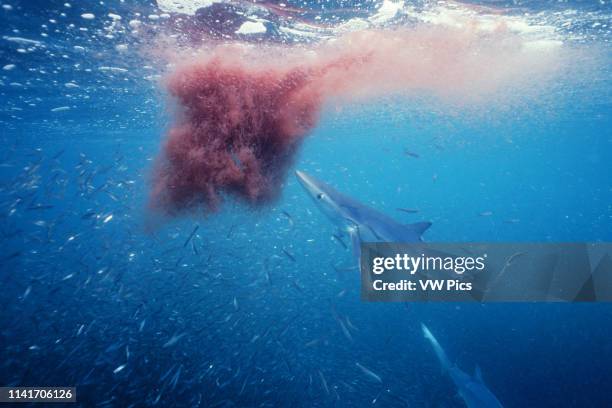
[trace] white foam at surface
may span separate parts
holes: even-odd
[[[198,9],[210,6],[216,2],[215,0],[157,0],[157,4],[159,8],[163,11],[167,13],[177,13],[191,15],[195,15],[195,13]]]
[[[372,23],[380,24],[390,20],[396,17],[398,13],[404,8],[404,1],[398,1],[384,0],[383,3],[375,14],[368,18]]]
[[[504,29],[517,34],[529,36],[535,36],[540,38],[557,39],[554,26],[534,22],[529,20],[526,16],[508,15],[501,14],[494,9],[473,7],[459,3],[442,1],[431,7],[424,10],[417,11],[409,8],[404,9],[404,13],[418,20],[429,24],[446,26],[454,28],[466,28],[473,29],[484,32],[493,32],[497,30]]]
[[[263,23],[259,21],[255,22],[251,21],[247,21],[242,24],[238,30],[236,30],[236,34],[244,34],[242,35],[255,34],[264,33],[267,31],[266,27]]]

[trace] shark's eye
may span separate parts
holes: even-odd
[[[326,196],[322,193],[318,193],[320,194],[317,194],[317,199],[321,200],[322,199]]]

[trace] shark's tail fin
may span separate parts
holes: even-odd
[[[438,358],[443,369],[447,370],[451,368],[450,362],[446,354],[434,336],[424,324],[421,324],[424,336],[431,344],[433,348],[435,353]]]

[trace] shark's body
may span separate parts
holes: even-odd
[[[425,325],[421,325],[425,337],[431,344],[437,357],[443,369],[447,371],[457,388],[460,395],[468,408],[502,408],[502,406],[493,393],[487,388],[482,379],[481,370],[477,367],[473,377],[459,369],[455,364],[451,364],[446,354],[436,339]]]
[[[432,225],[428,222],[423,222],[412,224],[401,224],[390,217],[362,204],[355,200],[337,191],[328,185],[300,171],[296,171],[296,175],[301,184],[314,201],[319,209],[344,233],[348,234],[351,238],[355,255],[359,257],[359,243],[364,242],[399,242],[406,243],[422,241],[421,237],[424,231]]]

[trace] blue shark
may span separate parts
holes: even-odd
[[[296,171],[297,178],[302,186],[313,200],[318,208],[323,213],[344,233],[350,235],[354,255],[359,258],[360,242],[399,242],[404,243],[421,242],[423,233],[431,226],[431,222],[422,222],[410,224],[403,224],[382,213],[375,210],[337,191],[330,186],[301,171]]]
[[[474,376],[471,376],[459,369],[456,365],[451,363],[446,354],[434,336],[426,326],[422,323],[422,328],[424,336],[431,344],[438,359],[442,367],[450,376],[457,388],[460,395],[468,408],[502,408],[501,404],[492,392],[488,389],[484,383],[480,369],[477,365]]]

